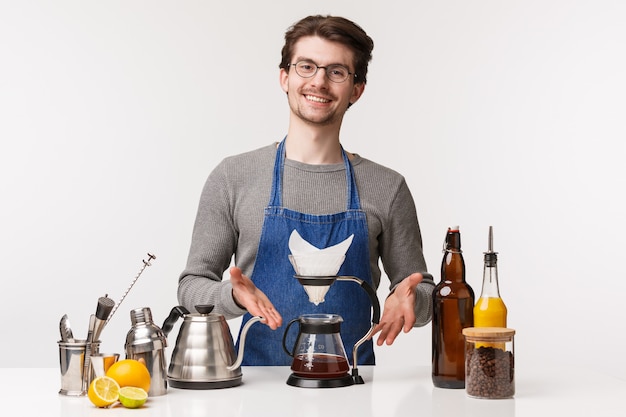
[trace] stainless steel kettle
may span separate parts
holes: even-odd
[[[191,313],[185,308],[181,306],[175,306],[161,328],[166,336],[173,328],[176,321],[182,316],[183,320],[172,355],[167,374],[170,386],[175,388],[196,389],[209,389],[233,387],[241,384],[242,380],[241,364],[243,357],[245,337],[249,327],[263,318],[256,316],[251,318],[243,328],[240,336],[239,351],[236,356],[232,336],[228,325],[223,315],[212,313],[214,306],[210,305],[199,305],[195,306],[198,313]]]

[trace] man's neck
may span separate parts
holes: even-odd
[[[302,125],[296,126],[290,124],[286,140],[286,157],[289,159],[309,164],[331,164],[340,163],[343,161],[339,136],[339,131],[336,126],[324,126],[326,127]]]

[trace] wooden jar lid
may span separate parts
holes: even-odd
[[[462,329],[462,333],[467,337],[473,339],[484,340],[505,339],[509,339],[515,334],[515,330],[510,328],[498,327],[470,327]]]

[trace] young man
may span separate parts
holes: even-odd
[[[339,282],[333,284],[324,302],[316,306],[309,301],[301,285],[293,276],[295,272],[288,259],[290,235],[294,229],[308,242],[319,248],[331,246],[354,236],[338,275],[354,275],[377,288],[380,282],[379,258],[391,283],[391,293],[385,301],[380,321],[375,330],[378,345],[393,343],[399,333],[429,323],[432,313],[431,295],[434,284],[423,257],[420,231],[413,199],[403,177],[394,171],[344,150],[340,142],[341,124],[347,109],[359,100],[365,89],[368,63],[371,59],[373,41],[358,25],[344,18],[329,16],[308,16],[286,31],[280,66],[280,84],[287,96],[290,111],[287,135],[281,142],[225,159],[209,175],[201,196],[187,265],[180,277],[178,295],[180,303],[192,311],[198,304],[214,304],[216,312],[231,318],[245,314],[243,322],[256,315],[263,316],[265,324],[250,327],[243,365],[289,365],[292,360],[283,350],[281,324],[306,313],[332,313],[342,315],[341,335],[351,362],[351,348],[371,327],[371,303],[363,290],[355,283]],[[370,340],[359,348],[359,364],[374,364],[373,344]],[[233,254],[236,266],[230,268],[230,281],[222,281],[222,273],[229,268]]]

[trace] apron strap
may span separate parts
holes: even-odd
[[[347,192],[347,210],[360,210],[360,201],[355,178],[352,165],[349,160],[346,153],[342,146],[342,153],[346,172]]]
[[[272,186],[269,203],[269,207],[282,207],[282,171],[284,166],[285,154],[285,144],[286,136],[279,144],[276,153],[273,175]]]

